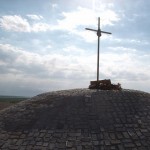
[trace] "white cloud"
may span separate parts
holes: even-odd
[[[63,51],[67,53],[72,55],[76,55],[83,56],[85,53],[86,52],[82,49],[78,48],[74,46],[70,46],[63,48]]]
[[[120,19],[118,15],[114,11],[110,9],[106,9],[105,11],[102,9],[101,9],[97,12],[96,12],[91,9],[82,7],[78,7],[77,9],[69,12],[62,12],[61,16],[62,14],[63,19],[57,20],[57,23],[59,24],[52,25],[42,22],[41,21],[41,20],[43,17],[39,15],[29,14],[28,13],[27,17],[32,19],[36,21],[37,22],[32,23],[32,24],[26,19],[20,16],[15,15],[13,16],[10,15],[6,16],[2,16],[0,19],[0,27],[4,29],[9,31],[24,32],[39,32],[51,30],[64,30],[72,33],[82,37],[89,41],[91,40],[91,36],[86,36],[85,37],[86,33],[85,31],[80,32],[81,27],[93,27],[97,29],[97,17],[99,16],[103,16],[101,19],[101,26],[109,25],[113,25],[115,23],[113,22],[118,22]],[[90,39],[87,38],[90,37]]]
[[[101,24],[102,26],[109,25],[113,25],[113,22],[118,22],[120,19],[118,15],[112,10],[100,10],[97,13],[92,10],[88,8],[78,7],[76,11],[68,12],[63,12],[62,15],[65,18],[61,20],[58,20],[58,24],[61,29],[72,31],[74,29],[78,28],[80,26],[95,26],[97,23],[97,17],[102,16],[101,20]]]
[[[22,18],[21,16],[17,16],[17,15],[12,16],[8,15],[10,16],[2,16],[2,18],[0,18],[0,27],[4,29],[9,31],[22,32],[38,32],[51,30],[51,26],[49,24],[45,23],[39,22],[32,24],[29,23],[27,19]],[[33,18],[35,19],[40,18],[43,16],[40,16],[32,15],[32,19]]]
[[[83,31],[80,31],[80,32],[76,30],[73,30],[72,33],[78,36],[83,38],[86,42],[92,43],[96,41],[97,41],[97,36],[96,32],[94,32],[88,31],[83,28]]]
[[[95,20],[94,11],[93,13],[90,9],[78,7],[79,8],[75,11],[69,12],[63,12],[62,15],[64,18],[62,20],[58,20],[58,26],[62,29],[71,31],[71,30],[75,29],[79,26],[89,25],[94,24],[92,23],[96,21]]]
[[[73,74],[77,74],[80,78],[84,73],[84,78],[86,79],[87,78],[96,72],[96,54],[89,54],[84,50],[73,46],[62,49],[63,53],[59,54],[53,53],[45,55],[41,55],[36,53],[28,52],[21,49],[8,44],[0,44],[0,49],[1,57],[3,57],[1,65],[8,63],[8,67],[10,67],[10,69],[18,69],[18,73],[26,74],[28,76],[33,75],[38,77],[39,76],[41,77],[42,75],[46,77],[51,76],[49,77],[55,78],[54,73],[58,75],[58,73],[61,78],[68,78],[74,79]],[[150,68],[141,61],[145,59],[149,60],[147,56],[142,56],[142,59],[136,52],[135,54],[134,48],[132,52],[131,49],[121,47],[121,48],[117,47],[116,51],[122,49],[123,49],[122,54],[116,52],[116,53],[110,52],[112,53],[102,53],[100,56],[100,64],[101,72],[102,72],[107,76],[111,75],[115,78],[116,78],[118,74],[122,74],[123,72],[127,73],[125,77],[127,81],[128,79],[128,75],[132,74],[138,77],[134,80],[138,80],[138,78],[142,78],[142,74],[146,75],[147,77],[150,73]],[[126,53],[129,52],[131,53]],[[9,63],[12,62],[11,64]]]
[[[29,14],[26,16],[34,20],[39,20],[43,19],[43,16],[39,15]]]
[[[143,55],[142,57],[135,49],[133,49],[125,47],[116,47],[115,52],[115,53],[111,51],[112,52],[101,54],[101,59],[100,59],[102,64],[101,68],[102,72],[106,72],[110,77],[116,80],[117,79],[121,81],[123,80],[126,81],[135,81],[140,82],[144,80],[146,81],[150,80],[150,75],[149,77],[150,71],[150,66],[145,64],[146,59],[148,62],[148,57]],[[104,67],[105,66],[107,67]]]
[[[130,44],[143,45],[149,45],[149,42],[146,40],[137,39],[135,38],[136,39],[128,38],[117,38],[112,34],[113,35],[109,36],[109,41],[112,41],[114,44],[114,42],[117,43],[121,43],[124,44],[122,43]]]
[[[10,70],[14,69],[18,69],[18,73],[20,73],[28,75],[33,75],[33,71],[35,76],[41,75],[41,70],[43,73],[43,75],[50,76],[54,78],[53,73],[58,72],[62,73],[65,76],[63,77],[67,77],[67,74],[75,71],[80,72],[80,67],[78,67],[78,65],[83,67],[80,63],[77,56],[82,53],[74,47],[69,47],[64,50],[64,51],[68,51],[70,49],[75,52],[71,55],[68,52],[67,55],[60,54],[56,54],[42,55],[36,53],[28,52],[19,48],[13,46],[9,44],[0,44],[0,51],[1,57],[3,57],[1,65],[3,64],[7,64],[9,70],[7,71],[13,72]],[[77,54],[74,56],[72,55]],[[70,57],[67,56],[70,55]],[[72,57],[72,59],[69,58]],[[9,63],[12,62],[11,64]]]
[[[53,9],[54,9],[58,8],[58,4],[54,3],[51,5]]]
[[[7,15],[9,16],[2,16],[2,18],[0,18],[0,27],[5,29],[7,30],[19,32],[30,32],[31,30],[30,23],[29,25],[28,21],[20,16],[15,15],[13,16]]]
[[[46,49],[51,49],[52,47],[52,45],[48,44],[46,47]]]
[[[101,18],[101,27],[108,25],[114,25],[114,23],[119,21],[120,19],[119,15],[113,10],[109,8],[110,9],[106,9],[106,5],[104,10],[100,8],[97,13],[91,9],[82,7],[78,7],[77,9],[70,12],[62,12],[63,19],[58,20],[58,25],[56,25],[52,28],[55,30],[64,30],[68,32],[72,33],[81,37],[86,41],[89,42],[93,42],[97,39],[95,35],[97,33],[91,33],[87,31],[85,31],[85,28],[88,27],[92,28],[97,29],[97,20],[99,16],[103,16]]]
[[[110,48],[110,50],[118,53],[122,53],[125,52],[126,54],[129,53],[135,53],[137,50],[133,48],[123,47],[119,46],[121,47],[108,47],[109,50]]]
[[[32,31],[36,32],[45,31],[43,32],[50,30],[50,25],[46,23],[35,23],[37,24],[33,24],[32,29]]]
[[[20,48],[13,46],[9,44],[0,44],[0,68],[1,72],[0,75],[0,79],[4,82],[5,78],[6,78],[5,82],[10,81],[15,81],[18,85],[20,81],[21,86],[37,85],[38,88],[40,84],[40,89],[54,89],[58,90],[61,86],[61,89],[67,88],[84,87],[88,86],[90,80],[96,80],[96,70],[97,58],[96,54],[87,53],[87,51],[83,49],[80,49],[74,46],[69,46],[62,49],[62,53],[51,53],[46,55],[42,55],[35,53],[26,51]],[[113,81],[122,83],[127,86],[126,82],[144,82],[142,81],[148,82],[150,79],[149,75],[150,73],[150,69],[149,65],[146,66],[143,60],[147,60],[149,63],[149,56],[145,55],[146,56],[139,56],[135,50],[131,51],[126,48],[121,47],[123,50],[121,54],[116,51],[116,53],[110,52],[112,53],[102,53],[100,56],[100,79],[109,78]],[[130,54],[125,52],[130,51]],[[2,76],[6,76],[3,79]],[[119,51],[119,46],[117,50]],[[32,88],[36,88],[36,86]]]

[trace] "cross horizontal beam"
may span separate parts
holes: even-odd
[[[101,31],[101,33],[112,34],[112,33],[104,31]]]
[[[97,32],[97,30],[88,28],[84,28],[87,30],[93,31]]]
[[[102,31],[99,29],[97,30],[89,28],[85,28],[86,30],[90,30],[91,31],[103,33],[108,34],[112,34],[112,33],[104,31]]]

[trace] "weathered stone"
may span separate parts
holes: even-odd
[[[95,146],[100,145],[99,142],[100,141],[93,141],[93,145]]]
[[[74,146],[74,141],[66,141],[66,147],[71,148]]]
[[[132,143],[126,143],[124,144],[125,148],[134,148],[136,146]]]
[[[0,113],[0,149],[4,150],[11,149],[26,149],[45,150],[49,149],[62,150],[92,150],[90,149],[97,150],[101,149],[118,150],[133,149],[145,150],[150,147],[150,99],[150,95],[146,93],[128,90],[116,91],[100,91],[85,89],[79,89],[81,90],[63,91],[47,93],[37,96],[26,102],[21,103],[14,107]]]

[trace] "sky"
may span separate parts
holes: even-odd
[[[0,84],[0,95],[33,96],[45,92],[78,88],[88,88],[90,81],[97,79],[97,36],[95,32],[84,30],[87,28],[97,29],[98,21],[98,17],[100,17],[101,30],[113,33],[111,35],[102,34],[100,41],[100,79],[110,79],[115,84],[120,83],[122,88],[139,90],[147,92],[150,92],[150,18],[150,1],[146,0],[137,0],[135,1],[127,0],[47,0],[0,0]]]

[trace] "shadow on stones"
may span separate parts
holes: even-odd
[[[146,118],[142,112],[146,107],[147,103],[143,103],[140,98],[138,98],[134,95],[126,95],[125,98],[123,94],[116,94],[116,92],[110,92],[107,96],[98,94],[93,95],[89,100],[84,100],[87,98],[83,96],[72,96],[64,97],[61,99],[57,99],[52,101],[48,103],[44,103],[44,101],[38,102],[33,102],[29,105],[24,105],[25,109],[21,111],[18,109],[12,110],[5,116],[1,118],[2,125],[2,129],[9,131],[18,131],[38,129],[39,130],[79,130],[77,129],[92,131],[102,131],[106,130],[111,132],[112,131],[120,131],[127,130],[124,128],[134,128],[136,124],[137,127],[142,125],[142,123],[146,121]],[[145,119],[142,121],[143,115]],[[150,110],[144,110],[149,111]]]

